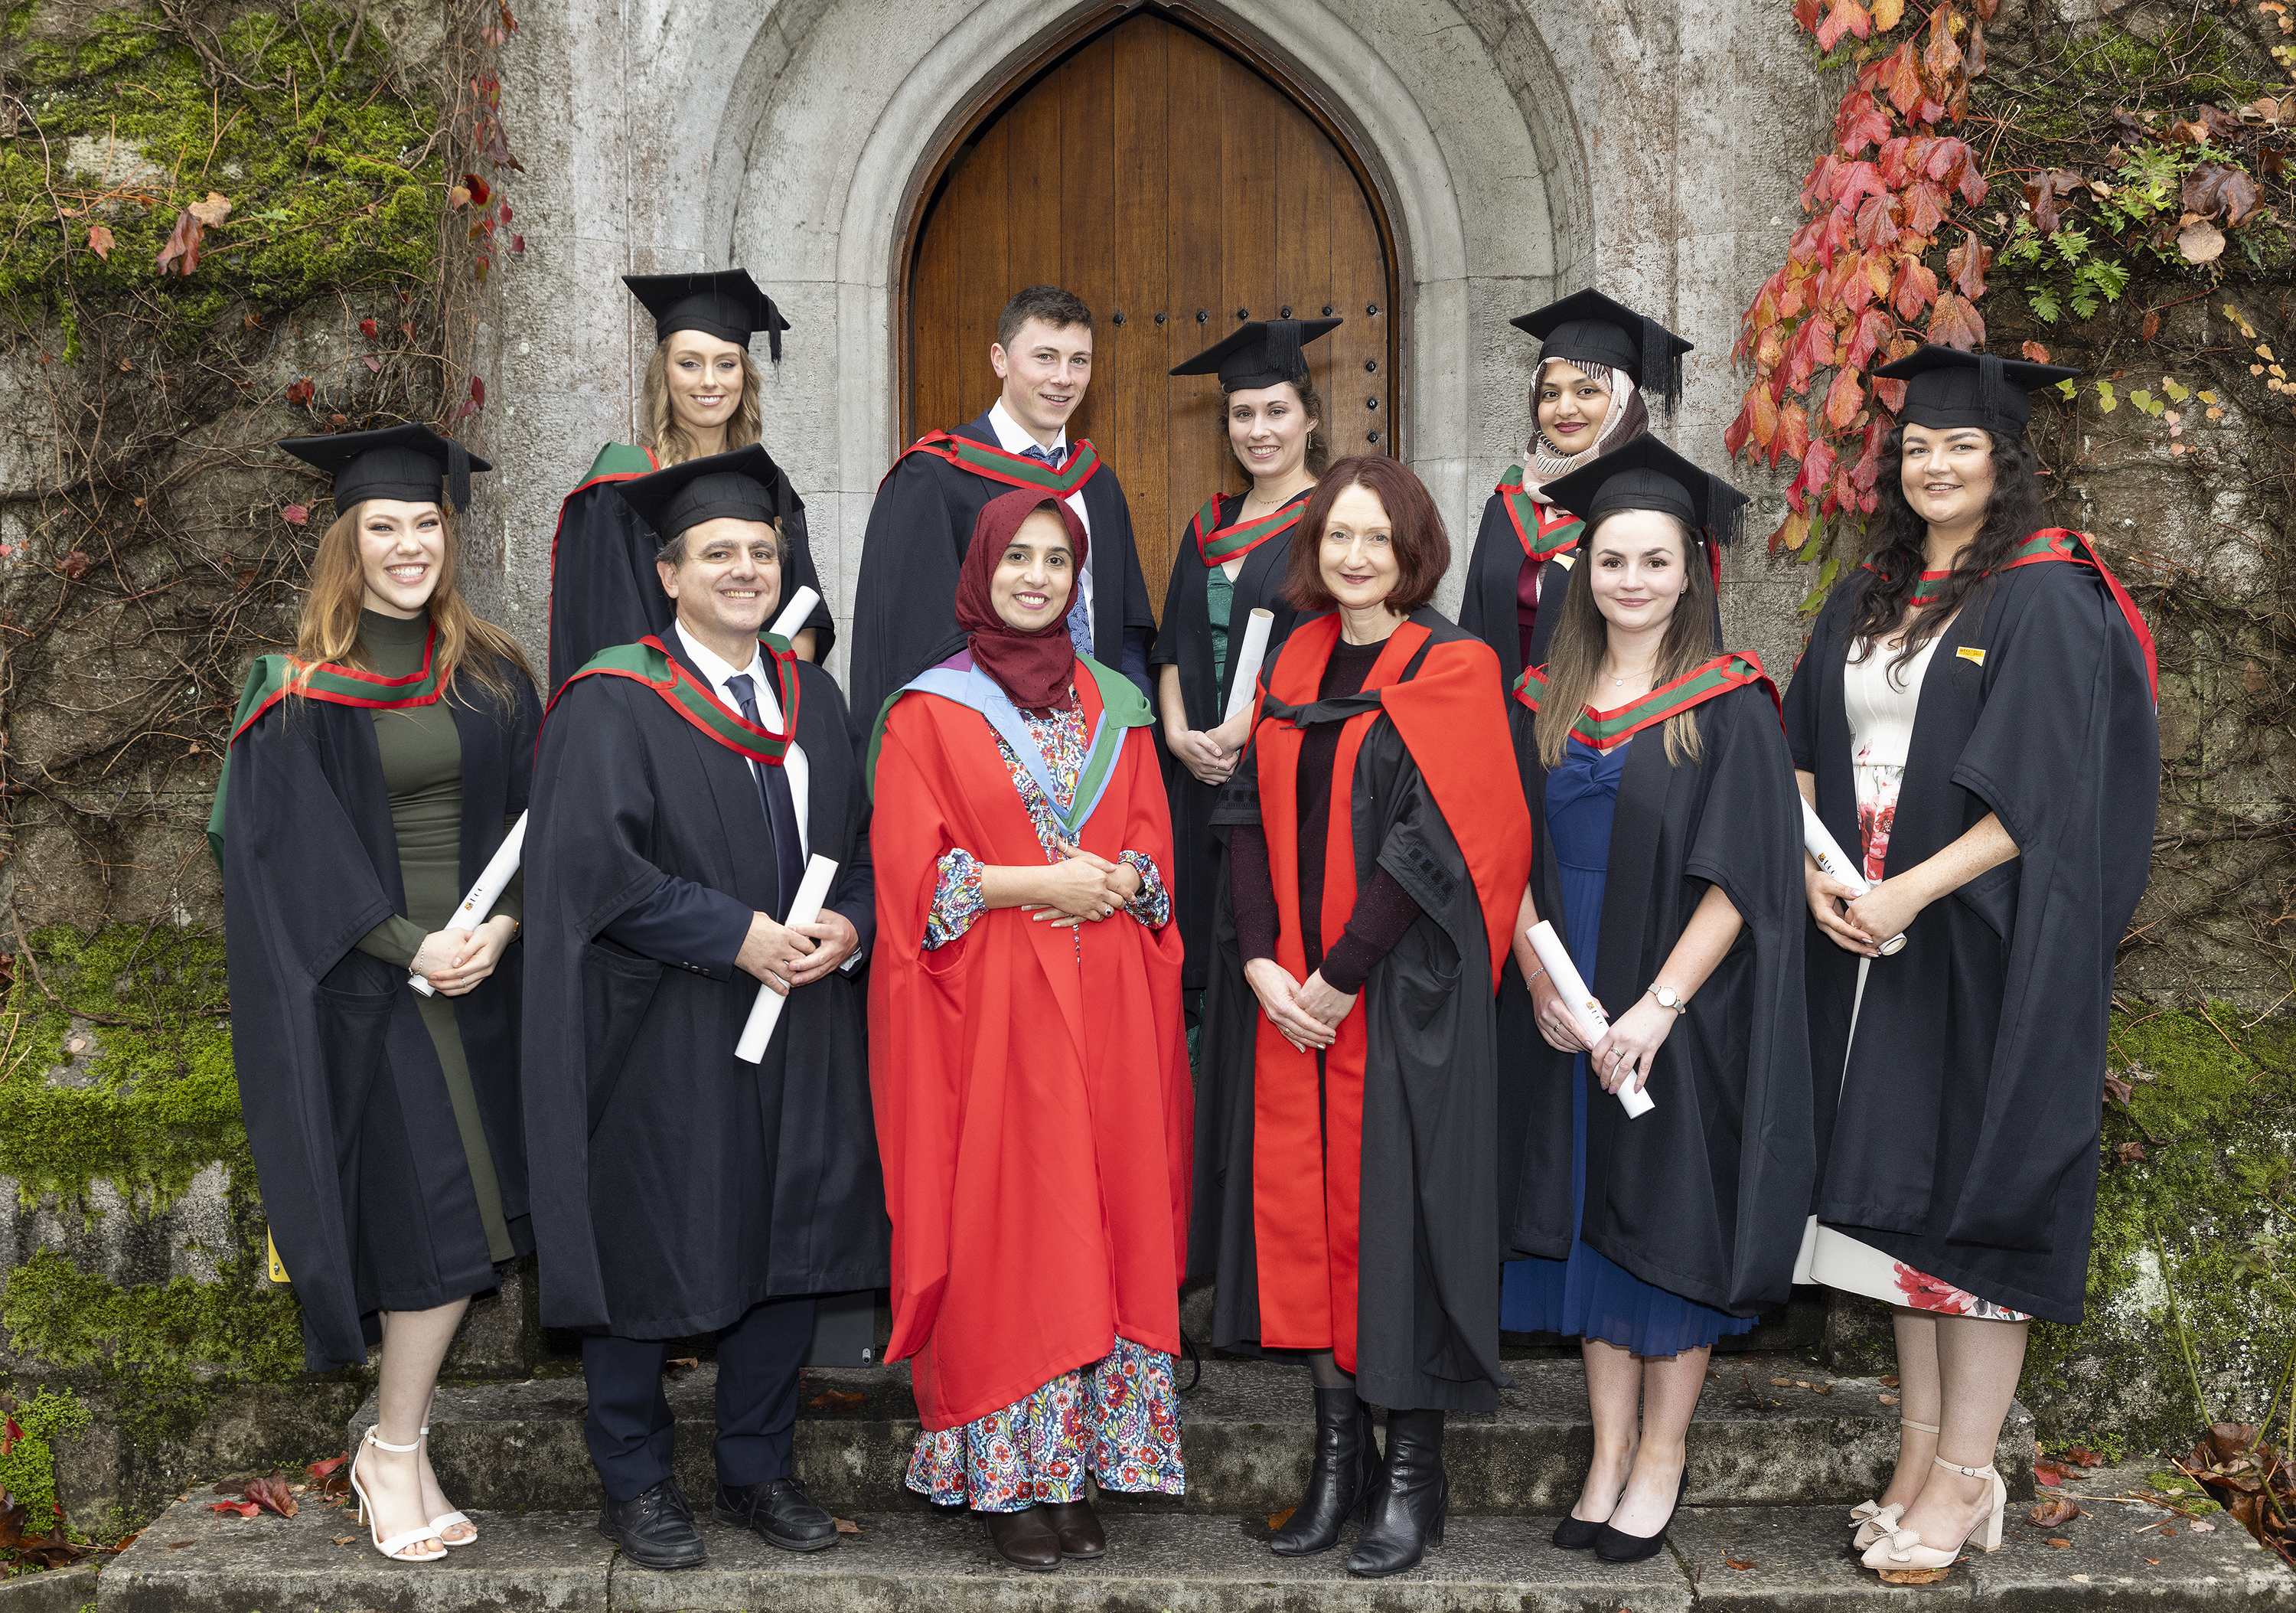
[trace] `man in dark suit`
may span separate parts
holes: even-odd
[[[982,416],[954,431],[932,431],[904,452],[881,485],[869,518],[854,609],[854,636],[847,682],[855,712],[871,724],[887,699],[915,676],[964,646],[953,611],[956,578],[979,513],[989,500],[1016,487],[1042,487],[1062,496],[1086,523],[1092,560],[1070,613],[1070,632],[1078,651],[1125,673],[1149,695],[1146,654],[1156,629],[1121,485],[1087,442],[1070,443],[1066,429],[1089,383],[1093,352],[1093,314],[1079,299],[1058,287],[1038,285],[1020,291],[1004,309],[988,357],[1003,385],[999,400]]]
[[[792,1551],[833,1546],[836,1530],[791,1469],[796,1394],[817,1296],[884,1286],[889,1243],[867,1082],[865,993],[852,975],[874,931],[873,884],[856,729],[833,679],[759,632],[780,602],[782,560],[772,460],[755,446],[618,484],[640,517],[665,539],[656,564],[676,621],[660,635],[603,651],[565,682],[545,720],[526,852],[528,928],[523,1099],[545,1324],[580,1329],[589,1395],[585,1434],[606,1495],[599,1527],[636,1563],[662,1569],[699,1565],[707,1552],[670,1467],[674,1427],[660,1379],[669,1340],[718,1333],[717,1517]],[[762,983],[787,1001],[759,1062],[743,1062],[735,1049]],[[839,865],[817,921],[794,924],[791,908],[810,857]]]

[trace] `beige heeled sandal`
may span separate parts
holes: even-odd
[[[447,1553],[434,1527],[425,1525],[385,1538],[379,1536],[376,1509],[360,1484],[356,1455],[350,1466],[348,1485],[357,1497],[375,1549],[392,1560],[413,1564],[428,1564],[444,1560]],[[367,1428],[364,1442],[389,1453],[401,1454],[419,1451],[422,1441],[402,1445],[382,1441],[374,1427]],[[417,1551],[425,1542],[439,1549],[434,1551]]]
[[[1951,1550],[1941,1551],[1923,1544],[1919,1531],[1896,1530],[1874,1543],[1861,1559],[1864,1566],[1880,1570],[1948,1568],[1958,1560],[1963,1548],[1973,1543],[1982,1551],[1989,1553],[2000,1548],[2007,1500],[2005,1483],[1994,1467],[1971,1468],[1948,1461],[1940,1456],[1934,1459],[1936,1465],[1968,1477],[1989,1481],[1990,1509]]]
[[[1884,1507],[1876,1501],[1869,1499],[1852,1510],[1849,1520],[1856,1531],[1852,1548],[1862,1552],[1876,1541],[1892,1531],[1897,1520],[1905,1511],[1905,1503],[1896,1503]],[[1901,1418],[1901,1428],[1934,1435],[1939,1432],[1939,1427]]]

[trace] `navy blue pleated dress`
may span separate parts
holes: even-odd
[[[1719,1337],[1750,1331],[1755,1322],[1702,1305],[1641,1280],[1578,1239],[1584,1213],[1589,1094],[1595,1090],[1583,1052],[1573,1061],[1573,1241],[1566,1261],[1531,1258],[1508,1263],[1504,1269],[1500,1325],[1506,1330],[1598,1338],[1642,1356],[1664,1357],[1712,1345]],[[1565,929],[1574,963],[1585,978],[1595,977],[1611,838],[1621,774],[1635,740],[1603,754],[1573,737],[1546,782],[1546,821],[1558,866]],[[1663,743],[1661,730],[1647,730],[1650,743]]]

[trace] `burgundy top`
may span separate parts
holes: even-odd
[[[1544,564],[1526,555],[1519,572],[1516,596],[1520,657],[1522,666],[1530,667],[1535,621],[1538,606],[1538,584]]]
[[[1306,966],[1341,994],[1353,995],[1423,911],[1394,876],[1382,868],[1358,896],[1342,936],[1326,956],[1323,950],[1320,922],[1333,769],[1343,723],[1312,725],[1302,742],[1297,774],[1300,898]],[[1231,836],[1232,892],[1242,962],[1275,957],[1278,917],[1265,832],[1257,825],[1236,827]],[[1341,641],[1334,646],[1317,689],[1319,701],[1358,694],[1385,646],[1383,642],[1355,646]]]

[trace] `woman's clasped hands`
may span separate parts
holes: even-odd
[[[1301,983],[1271,958],[1254,959],[1245,966],[1245,974],[1271,1024],[1300,1051],[1314,1051],[1329,1048],[1336,1037],[1336,1027],[1356,1004],[1357,993],[1341,993],[1326,982],[1318,969]]]
[[[1038,888],[1046,901],[1021,904],[1036,922],[1049,922],[1055,927],[1070,927],[1086,921],[1096,922],[1110,917],[1139,893],[1144,882],[1138,870],[1127,863],[1107,860],[1067,841],[1057,842],[1062,859],[1048,867]]]

